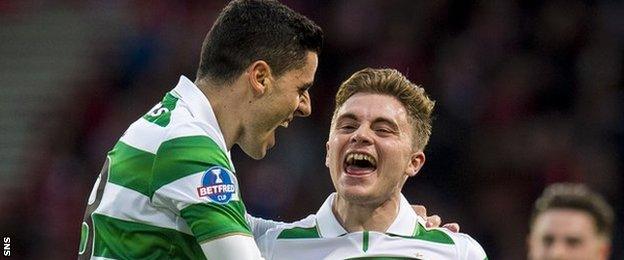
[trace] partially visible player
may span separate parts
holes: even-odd
[[[527,240],[529,259],[538,260],[564,259],[569,260],[579,259],[588,260],[605,260],[609,258],[610,252],[611,237],[614,219],[614,214],[612,209],[601,196],[582,184],[553,184],[545,189],[540,198],[536,201],[530,224],[530,233]]]
[[[291,225],[285,225],[269,230],[258,242],[265,259],[450,259],[487,259],[486,255],[480,245],[468,235],[450,232],[444,229],[427,229],[424,219],[415,214],[401,192],[403,186],[407,179],[417,174],[425,162],[424,149],[431,133],[431,114],[435,103],[426,96],[424,89],[413,84],[397,71],[389,69],[364,69],[354,74],[341,85],[336,96],[336,103],[327,144],[326,164],[337,192],[330,195],[317,213]]]
[[[230,157],[230,150],[236,144],[248,155],[255,159],[263,158],[267,150],[275,145],[275,130],[281,126],[286,127],[296,117],[305,117],[311,113],[309,90],[313,83],[323,36],[320,28],[308,19],[276,1],[268,0],[236,0],[229,3],[220,14],[204,41],[197,76],[194,82],[183,76],[175,87],[154,107],[130,126],[108,154],[104,166],[89,198],[83,224],[79,254],[79,259],[257,259],[261,257],[252,235],[254,229],[247,220],[245,206],[241,198],[235,169]]]

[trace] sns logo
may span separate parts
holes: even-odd
[[[170,111],[169,110],[169,109],[165,107],[162,107],[162,103],[159,103],[153,107],[148,114],[149,116],[153,117],[157,117]]]
[[[10,245],[11,241],[10,237],[3,237],[3,255],[9,257],[7,256],[11,256]]]
[[[202,186],[197,188],[198,196],[201,197],[208,197],[212,201],[221,204],[228,203],[232,199],[232,195],[236,192],[236,187],[233,182],[234,178],[233,174],[228,170],[224,168],[219,166],[215,166],[208,169],[204,174],[202,180]]]

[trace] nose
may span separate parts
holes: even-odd
[[[306,90],[302,96],[300,98],[298,106],[294,114],[295,116],[300,117],[306,117],[310,115],[311,113],[311,99],[308,91]]]
[[[352,134],[350,138],[350,142],[353,143],[361,143],[366,145],[371,144],[373,143],[371,135],[371,132],[368,127],[364,124],[362,124]]]
[[[566,259],[565,254],[568,250],[565,245],[565,244],[560,241],[555,241],[553,245],[551,245],[548,251],[548,259]]]

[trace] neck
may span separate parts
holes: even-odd
[[[370,231],[385,232],[396,218],[398,214],[400,202],[400,194],[393,194],[389,199],[377,205],[362,204],[350,201],[337,194],[334,200],[332,209],[334,214],[342,226],[349,232],[353,232],[366,230]]]
[[[242,125],[240,107],[240,94],[234,86],[225,86],[215,85],[204,79],[202,80],[196,80],[195,83],[208,99],[210,103],[222,133],[228,150],[230,150],[236,142],[237,143],[242,131]]]

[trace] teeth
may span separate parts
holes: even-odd
[[[287,128],[289,124],[289,123],[290,122],[286,121],[281,124],[279,125],[285,128]]]
[[[351,153],[347,155],[346,162],[349,164],[353,164],[355,160],[365,160],[369,162],[374,166],[376,166],[376,160],[371,156],[366,154],[356,153]]]

